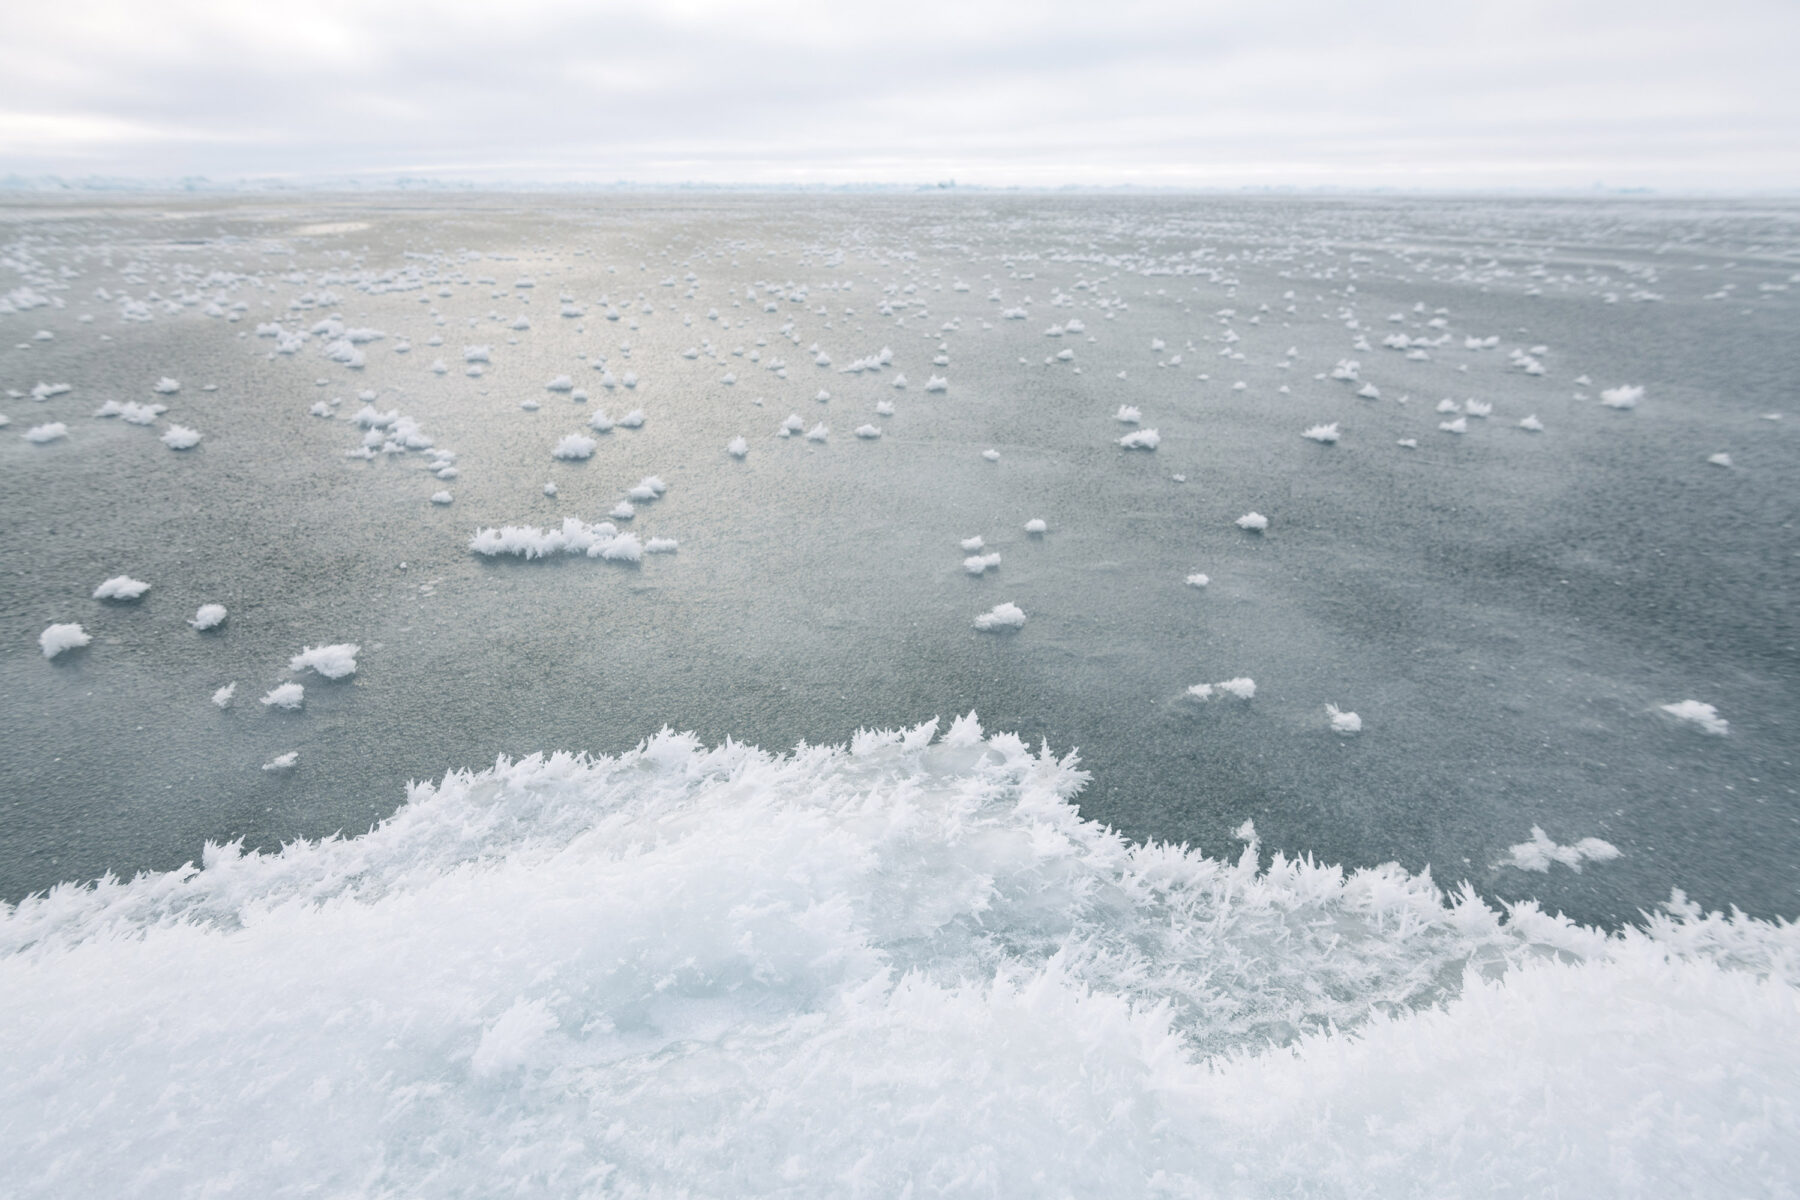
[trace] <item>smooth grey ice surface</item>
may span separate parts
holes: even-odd
[[[195,860],[209,838],[257,846],[366,828],[403,802],[405,782],[545,749],[618,752],[666,726],[775,748],[977,710],[985,726],[1079,752],[1092,777],[1081,808],[1129,834],[1228,851],[1230,831],[1252,818],[1267,847],[1353,866],[1393,860],[1505,900],[1532,896],[1584,920],[1623,920],[1680,888],[1705,905],[1790,917],[1800,911],[1800,629],[1795,628],[1800,490],[1800,205],[1782,202],[668,195],[9,201],[0,212],[0,415],[0,896]],[[601,521],[645,475],[669,485],[619,529],[680,543],[639,563],[479,556],[468,547],[477,528]],[[1509,864],[1535,825],[1558,845],[1603,838],[1620,857],[1538,873]],[[426,450],[364,445],[363,392],[456,458],[447,479]],[[304,646],[357,643],[358,671],[337,682],[287,668]],[[37,635],[78,621],[94,642],[46,661]],[[151,427],[92,415],[109,401],[166,404]],[[152,585],[138,601],[93,600],[98,584],[122,573]],[[1730,725],[1719,737],[1662,709],[1691,698]],[[1005,602],[1027,614],[1018,631],[977,632],[975,617]],[[1253,677],[1255,698],[1191,699],[1188,687]],[[977,535],[1002,561],[977,577],[961,543]],[[288,679],[306,689],[297,712],[258,703]],[[574,432],[598,442],[587,460],[552,456]],[[1326,705],[1360,715],[1360,734],[1334,733]],[[230,612],[215,630],[186,624],[206,602]],[[1603,390],[1641,385],[1635,408],[1608,407]],[[1118,445],[1134,427],[1159,431],[1153,452]],[[825,440],[776,436],[791,412]],[[202,435],[185,451],[159,440],[175,424]],[[69,435],[40,445],[19,435],[53,421]],[[376,339],[329,358],[341,331]],[[642,428],[591,429],[636,408]],[[1233,524],[1251,510],[1270,519],[1260,535]],[[1333,422],[1335,444],[1300,436]]]

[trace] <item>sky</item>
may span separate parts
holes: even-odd
[[[1800,191],[1800,0],[1530,0],[1170,2],[1163,0],[739,0],[586,0],[312,0],[292,7],[235,0],[23,0],[7,14],[0,44],[0,176],[325,180],[418,177],[477,182],[958,183],[997,186],[1301,187],[1547,190],[1642,187],[1665,191]]]

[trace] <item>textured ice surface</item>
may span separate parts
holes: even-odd
[[[0,1179],[10,1196],[173,1195],[1367,1195],[1580,1194],[1779,1195],[1800,1184],[1797,928],[1702,913],[1678,897],[1640,925],[1608,936],[1521,905],[1502,911],[1391,866],[1352,872],[1246,848],[1237,858],[1128,842],[1076,814],[1077,765],[962,719],[935,741],[933,725],[780,755],[666,733],[617,758],[536,756],[415,786],[402,809],[373,832],[257,854],[214,843],[196,868],[56,889],[0,914]],[[265,763],[272,776],[296,763],[292,750]]]

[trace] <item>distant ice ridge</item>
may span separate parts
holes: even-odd
[[[1080,817],[1072,803],[1085,779],[1073,759],[982,732],[973,717],[779,755],[665,732],[620,757],[538,756],[413,787],[405,807],[370,833],[255,854],[209,844],[198,868],[59,888],[0,912],[0,1115],[8,1190],[20,1198],[171,1192],[226,1178],[240,1195],[468,1193],[587,1194],[867,1196],[961,1190],[986,1195],[1538,1195],[1551,1178],[1565,1194],[1771,1195],[1800,1183],[1792,1081],[1800,1075],[1800,927],[1702,913],[1678,894],[1640,927],[1605,935],[1520,904],[1503,912],[1392,865],[1353,872],[1276,855],[1265,869],[1252,827],[1241,857],[1129,842]]]

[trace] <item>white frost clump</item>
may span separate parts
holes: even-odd
[[[635,562],[641,559],[642,545],[635,535],[618,531],[610,521],[589,525],[574,517],[565,517],[560,529],[544,529],[533,526],[509,526],[479,529],[469,543],[470,551],[487,556],[514,555],[528,560],[566,554],[621,562]]]
[[[630,500],[641,502],[648,502],[660,498],[667,490],[668,486],[659,476],[650,475],[642,478],[637,485],[628,491],[627,495]]]
[[[20,436],[25,440],[34,444],[44,444],[67,437],[68,432],[66,424],[62,422],[51,422],[32,427]]]
[[[742,459],[747,456],[749,449],[747,440],[742,435],[732,439],[727,448],[727,453],[735,458]]]
[[[643,547],[644,554],[663,554],[676,552],[678,545],[677,539],[665,537],[653,537],[646,540]]]
[[[556,392],[569,392],[573,390],[575,384],[569,375],[558,375],[545,384],[545,389]]]
[[[95,415],[102,416],[117,415],[126,423],[142,426],[152,425],[158,417],[167,411],[167,407],[161,404],[129,402],[119,405],[109,400]]]
[[[1451,421],[1440,422],[1439,427],[1440,431],[1456,435],[1461,435],[1467,433],[1467,417],[1458,417]]]
[[[1231,695],[1246,702],[1254,697],[1256,686],[1253,680],[1247,677],[1239,677],[1213,684],[1198,684],[1188,687],[1186,694],[1195,700],[1204,701],[1210,700],[1217,694]]]
[[[875,411],[878,416],[891,417],[896,413],[893,405],[890,401],[882,400],[875,405]]]
[[[334,644],[315,647],[305,647],[301,653],[292,657],[288,669],[298,672],[309,668],[327,679],[339,679],[354,674],[357,669],[356,657],[360,647],[355,644]]]
[[[61,623],[48,626],[40,635],[38,640],[43,656],[47,659],[52,659],[66,650],[89,645],[92,639],[79,623]]]
[[[988,462],[996,462],[1000,461],[1001,456],[997,449],[990,448],[983,451],[981,457]]]
[[[805,435],[807,440],[815,442],[823,442],[827,440],[829,432],[828,427],[821,422],[814,425]]]
[[[584,460],[592,456],[598,443],[595,439],[578,433],[573,433],[561,438],[552,451],[553,457],[563,460]]]
[[[447,505],[453,503],[453,498],[452,493],[447,490],[440,490],[431,494],[430,503],[437,505]]]
[[[1601,392],[1601,401],[1605,406],[1621,410],[1627,410],[1635,408],[1645,393],[1644,386],[1622,385],[1617,387],[1605,389]]]
[[[1028,534],[1039,535],[1044,534],[1047,530],[1047,524],[1045,520],[1041,518],[1033,518],[1027,522],[1024,528]]]
[[[1154,429],[1138,429],[1118,439],[1118,444],[1129,451],[1139,449],[1153,451],[1157,448],[1160,442],[1160,436],[1158,431]]]
[[[293,769],[297,766],[298,751],[287,751],[261,766],[263,771],[274,773],[285,772]]]
[[[634,429],[642,427],[645,422],[645,415],[642,409],[632,409],[617,421],[618,425],[623,428]]]
[[[153,391],[159,394],[174,394],[180,390],[180,383],[175,379],[168,377],[161,377],[153,387]]]
[[[929,375],[924,390],[929,393],[941,393],[947,391],[948,383],[945,377]],[[898,387],[899,380],[895,380]]]
[[[161,436],[160,440],[171,449],[176,451],[191,449],[201,441],[202,435],[192,428],[173,423]]]
[[[199,606],[194,617],[187,621],[193,629],[201,631],[212,629],[223,623],[228,615],[226,607],[222,604],[210,603]]]
[[[140,598],[150,587],[149,583],[124,575],[107,578],[93,591],[93,599],[100,600],[134,601]]]
[[[1362,730],[1362,721],[1357,713],[1340,710],[1334,704],[1328,703],[1326,709],[1331,730],[1345,736],[1357,734]]]
[[[1188,575],[1185,581],[1188,586],[1196,588],[1205,588],[1210,585],[1210,577],[1203,573],[1196,573]]]
[[[1122,404],[1114,415],[1114,419],[1119,422],[1129,424],[1138,424],[1141,419],[1141,412],[1139,408]]]
[[[1236,519],[1235,524],[1242,530],[1259,533],[1265,531],[1269,524],[1269,520],[1265,515],[1252,511]]]
[[[1734,464],[1728,452],[1719,452],[1711,455],[1706,460],[1709,464],[1729,468]]]
[[[994,631],[1022,628],[1026,620],[1026,614],[1015,604],[1008,602],[997,605],[974,619],[974,628],[983,631]]]
[[[1334,423],[1316,425],[1303,431],[1302,436],[1308,439],[1324,444],[1332,444],[1337,442],[1341,436],[1338,424]]]
[[[542,491],[545,496],[552,498],[556,497],[558,493],[558,489],[555,481],[547,481],[543,486]]]
[[[882,437],[882,429],[872,424],[864,424],[853,431],[858,438],[873,440]]]
[[[1698,725],[1704,733],[1716,736],[1726,736],[1728,732],[1728,722],[1718,714],[1713,705],[1690,699],[1675,703],[1662,705],[1661,710],[1678,719]]]
[[[1534,413],[1521,419],[1518,423],[1518,427],[1524,430],[1532,432],[1542,432],[1545,428],[1542,422]]]
[[[601,432],[607,432],[613,429],[614,424],[604,411],[597,409],[591,414],[588,423],[591,428]]]
[[[1501,864],[1519,869],[1547,873],[1552,863],[1561,863],[1579,874],[1583,861],[1603,862],[1618,858],[1622,854],[1614,845],[1598,838],[1585,838],[1571,845],[1560,845],[1552,841],[1539,826],[1531,827],[1530,841],[1510,846],[1508,853],[1510,858]]]
[[[261,702],[264,706],[275,707],[290,711],[300,709],[304,702],[304,689],[301,684],[289,682],[277,686],[261,698]]]
[[[977,535],[961,540],[959,548],[968,553],[975,553],[981,551],[985,546],[984,540],[981,536]]]
[[[221,709],[227,708],[232,704],[237,688],[237,683],[233,681],[215,691],[211,697],[211,703]]]
[[[1366,399],[1379,399],[1380,395],[1380,391],[1376,385],[1366,381],[1355,393],[1358,397]]]
[[[997,551],[982,555],[973,555],[966,558],[963,563],[964,569],[971,575],[981,575],[989,569],[998,566],[1001,561],[1001,556]]]

